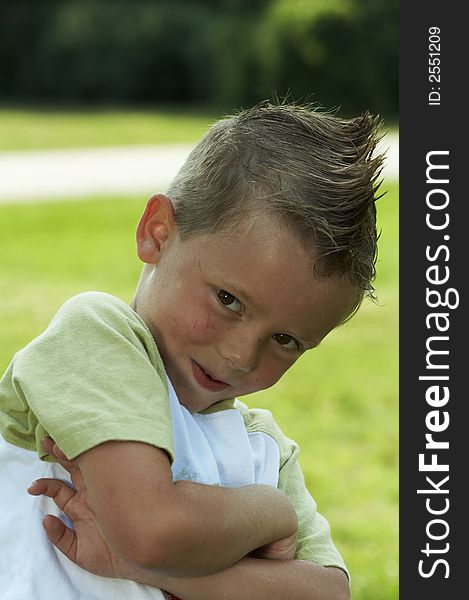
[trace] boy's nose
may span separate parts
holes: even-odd
[[[257,365],[259,357],[260,342],[259,338],[251,341],[237,344],[232,339],[230,342],[226,341],[220,348],[220,353],[223,358],[230,363],[231,368],[240,371],[249,372],[255,369]]]

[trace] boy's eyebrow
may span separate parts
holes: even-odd
[[[235,283],[231,283],[227,281],[224,277],[220,277],[221,282],[228,292],[234,295],[237,299],[250,304],[256,308],[259,307],[257,303],[243,287]]]
[[[243,287],[235,283],[230,282],[226,280],[224,276],[220,273],[210,274],[210,275],[206,273],[201,264],[200,259],[197,265],[199,269],[204,276],[209,276],[210,278],[217,277],[219,282],[224,289],[233,295],[239,300],[243,300],[243,303],[247,303],[251,304],[255,309],[259,308],[258,304]]]
[[[245,304],[249,304],[256,309],[260,309],[261,308],[259,304],[253,298],[244,288],[236,284],[232,284],[225,282],[231,293]]]

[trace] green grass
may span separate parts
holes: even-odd
[[[64,110],[12,109],[0,108],[0,151],[6,151],[129,145],[171,143],[189,143],[198,141],[218,115],[199,112],[188,113],[167,109],[147,110],[137,109],[133,110],[115,109],[80,111]]]
[[[352,321],[330,334],[318,349],[306,354],[274,388],[245,399],[248,404],[269,408],[286,434],[300,443],[302,465],[309,488],[331,525],[334,539],[352,572],[353,600],[395,600],[398,596],[398,480],[397,471],[398,427],[397,344],[398,340],[397,237],[398,215],[397,186],[393,185],[386,196],[379,201],[379,220],[382,231],[377,283],[378,305],[366,302]],[[108,291],[130,302],[140,271],[140,265],[134,251],[134,229],[146,198],[134,197],[125,199],[97,198],[76,202],[10,205],[0,207],[0,372],[4,370],[14,353],[45,328],[59,306],[73,294],[90,289]]]

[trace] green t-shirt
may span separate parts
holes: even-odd
[[[37,452],[41,459],[49,460],[40,447],[40,440],[49,434],[70,459],[101,443],[114,440],[129,440],[142,442],[164,449],[173,460],[174,450],[170,408],[165,371],[153,337],[143,321],[127,304],[115,297],[99,292],[87,292],[74,297],[63,305],[46,330],[23,349],[16,354],[0,382],[0,432],[7,442],[25,449]],[[214,405],[204,412],[212,412],[234,408],[240,412],[248,432],[262,432],[272,437],[279,447],[280,458],[278,487],[284,491],[295,507],[299,522],[299,538],[296,558],[341,568],[348,574],[344,562],[332,540],[328,523],[317,511],[315,502],[307,490],[298,461],[299,446],[281,432],[269,411],[249,408],[239,400],[227,400]]]
[[[99,444],[116,439],[139,441],[160,447],[173,456],[173,443],[165,371],[153,338],[141,318],[124,302],[107,294],[92,292],[77,295],[64,304],[45,331],[15,355],[0,383],[0,431],[8,442],[26,449],[36,451],[41,458],[46,458],[39,444],[44,435],[50,435],[70,459]]]

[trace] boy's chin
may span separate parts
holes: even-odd
[[[211,399],[209,394],[208,397],[204,394],[200,395],[194,394],[186,394],[182,393],[179,395],[175,387],[176,394],[178,398],[180,404],[186,408],[189,412],[193,413],[197,413],[207,409],[213,406],[222,401],[231,398],[227,395],[224,397],[220,397],[213,393]]]
[[[183,400],[179,400],[180,404],[186,408],[189,412],[193,413],[197,413],[202,411],[219,402],[218,400],[211,402],[205,401],[207,402],[199,402],[192,400],[188,402]]]

